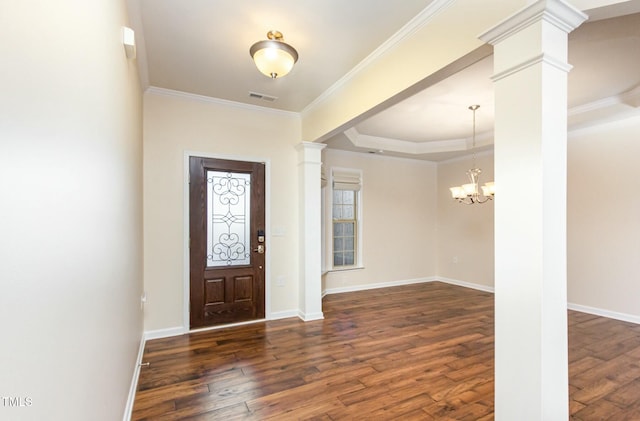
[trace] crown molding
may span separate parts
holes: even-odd
[[[257,105],[249,104],[212,97],[163,88],[151,86],[144,91],[145,94],[149,94],[184,99],[205,103],[210,103],[228,107],[238,108],[246,110],[280,115],[290,117],[301,118],[300,113],[259,106]]]

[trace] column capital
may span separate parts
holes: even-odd
[[[322,143],[308,142],[304,141],[294,146],[299,153],[299,163],[314,163],[321,164],[321,152],[327,145]]]
[[[485,32],[479,35],[479,39],[489,44],[494,45],[537,22],[545,21],[555,26],[566,33],[570,33],[581,24],[588,19],[588,16],[570,4],[562,0],[540,0],[512,15]]]
[[[311,149],[312,150],[320,150],[324,149],[327,145],[323,143],[311,142],[306,141],[302,141],[302,142],[296,145],[296,149],[300,151],[301,150]]]

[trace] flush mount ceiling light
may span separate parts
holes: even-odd
[[[284,76],[290,72],[294,64],[298,59],[298,53],[293,47],[283,41],[284,40],[282,32],[272,30],[267,33],[267,40],[260,41],[252,45],[250,49],[250,54],[254,61],[259,71],[268,77],[275,78]]]
[[[480,176],[482,170],[476,167],[476,155],[475,151],[476,143],[475,139],[476,135],[476,117],[475,119],[476,110],[481,106],[477,105],[472,105],[468,108],[473,111],[473,136],[472,145],[473,157],[472,168],[467,171],[466,173],[471,183],[464,184],[460,186],[451,187],[450,189],[453,199],[457,200],[460,203],[471,205],[472,204],[480,204],[485,203],[493,198],[495,194],[495,189],[494,182],[487,182],[481,187],[482,191],[482,196],[479,194],[478,187],[479,174]]]

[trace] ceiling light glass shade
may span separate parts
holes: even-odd
[[[494,182],[486,182],[481,188],[484,196],[489,196],[493,197],[495,194],[495,187]]]
[[[465,197],[466,196],[463,188],[459,186],[454,186],[456,187],[451,187],[450,190],[453,198],[456,199],[461,199]]]
[[[298,58],[298,52],[291,46],[282,41],[283,38],[281,33],[277,31],[270,31],[267,35],[269,39],[255,43],[250,49],[250,53],[259,71],[268,77],[275,78],[284,76],[290,72]]]
[[[476,194],[478,190],[477,189],[477,184],[473,183],[469,183],[467,184],[463,184],[462,186],[463,192],[464,190],[465,195],[469,196],[470,195]]]

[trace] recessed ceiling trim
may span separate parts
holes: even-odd
[[[438,164],[452,163],[456,162],[467,161],[469,160],[471,156],[470,154],[465,154],[467,155],[458,156],[451,158],[439,161],[438,160]],[[479,157],[490,156],[494,155],[494,151],[495,150],[491,149],[489,150],[478,152],[476,153],[476,157]]]
[[[344,132],[345,136],[349,139],[354,146],[364,148],[410,154],[414,155],[445,152],[462,151],[469,149],[469,145],[467,139],[456,139],[425,142],[413,142],[402,140],[361,134],[354,128],[350,128]]]
[[[621,101],[626,104],[630,106],[632,106],[636,108],[640,107],[640,86],[637,87],[621,95]]]
[[[640,115],[640,86],[637,86],[621,94],[604,98],[568,109],[568,127],[569,133],[595,127],[601,124],[609,123],[625,119],[634,116]]]
[[[577,116],[582,114],[601,110],[618,105],[627,105],[636,108],[640,107],[640,85],[639,85],[619,95],[616,95],[600,99],[595,101],[570,108],[568,111],[568,116]]]
[[[410,161],[418,164],[425,165],[431,167],[437,167],[438,162],[418,158],[408,157],[401,157],[389,155],[381,154],[364,154],[361,152],[347,150],[328,148],[324,149],[326,154],[349,156],[356,158],[362,158],[370,160],[395,160],[399,161],[404,162]]]

